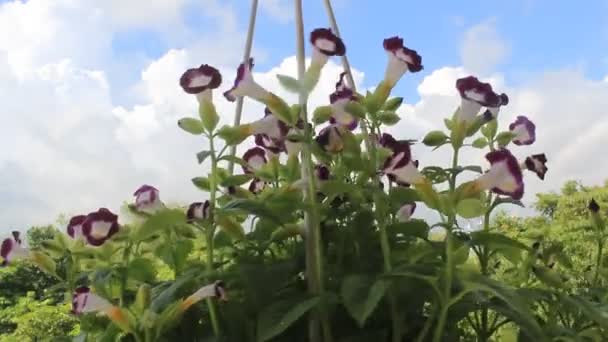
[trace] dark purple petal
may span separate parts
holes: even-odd
[[[501,149],[499,150],[490,152],[486,155],[486,159],[492,164],[491,168],[500,163],[504,163],[508,172],[508,176],[512,177],[516,185],[516,190],[509,190],[496,186],[491,189],[495,193],[509,196],[517,200],[522,199],[524,191],[523,177],[521,169],[517,160],[508,149]]]
[[[341,39],[334,34],[330,29],[323,28],[319,28],[312,31],[310,35],[310,41],[313,46],[318,50],[324,54],[328,56],[343,56],[346,50],[344,45]]]
[[[285,151],[285,146],[284,141],[279,140],[270,138],[267,134],[257,134],[254,139],[255,145],[262,147],[271,152],[275,154],[278,154]]]
[[[238,68],[236,77],[234,83],[233,87],[225,92],[224,91],[224,96],[228,101],[233,102],[237,99],[232,93],[239,85],[239,83],[243,80],[246,75],[246,73],[251,72],[254,66],[254,59],[250,57],[247,66],[245,63],[241,63]]]
[[[266,164],[267,162],[264,149],[259,147],[255,147],[246,151],[242,158],[247,165],[242,167],[245,173],[252,173],[263,165],[259,164]]]
[[[388,38],[383,41],[383,46],[386,51],[392,54],[401,61],[407,64],[409,72],[418,72],[422,70],[423,66],[421,63],[421,56],[414,50],[408,48],[403,45],[403,39],[397,36],[393,36],[395,37]]]
[[[72,217],[68,223],[67,227],[67,231],[68,235],[72,238],[76,238],[79,236],[78,235],[82,234],[82,225],[85,221],[87,217],[86,215],[78,215],[73,217]]]
[[[188,222],[193,222],[197,220],[204,220],[210,218],[210,203],[208,200],[204,202],[197,202],[190,204],[190,205],[187,211],[187,218]]]
[[[3,261],[7,261],[9,255],[12,251],[15,242],[14,240],[10,238],[5,238],[7,239],[4,239],[0,248],[0,256],[5,260]]]
[[[526,168],[531,171],[536,173],[538,177],[542,180],[544,180],[545,175],[548,170],[546,164],[547,160],[545,154],[536,154],[526,158],[525,163]]]
[[[498,107],[501,105],[508,103],[508,97],[504,94],[499,95],[494,92],[491,85],[480,81],[475,76],[469,76],[467,77],[458,79],[456,82],[456,86],[462,98],[475,102],[486,107]]]
[[[324,165],[316,165],[315,168],[315,174],[317,178],[318,179],[322,181],[329,180],[330,176],[330,172],[329,168]]]
[[[513,143],[517,145],[529,145],[535,142],[535,124],[526,117],[524,116],[518,116],[514,122],[509,125],[509,129],[515,136],[513,139]]]
[[[588,206],[588,209],[593,212],[596,213],[598,213],[600,209],[600,207],[598,203],[592,198]]]
[[[20,232],[18,231],[12,231],[11,233],[15,242],[19,244],[23,243],[22,242],[21,238],[20,237]]]
[[[266,182],[258,178],[254,178],[251,182],[248,188],[249,191],[254,194],[257,194],[263,191],[267,184]]]
[[[94,246],[99,246],[101,245],[119,231],[118,216],[114,214],[106,208],[100,208],[99,210],[88,214],[86,219],[82,225],[82,231],[88,243]],[[98,225],[104,225],[101,227]]]
[[[321,130],[315,139],[315,140],[324,151],[336,153],[340,152],[344,148],[344,144],[341,132],[338,125],[329,125]]]
[[[221,75],[217,69],[206,64],[204,64],[197,68],[188,69],[180,78],[180,85],[186,93],[193,94],[198,94],[208,89],[215,89],[219,87],[222,81]]]

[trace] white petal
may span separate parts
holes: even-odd
[[[91,230],[91,236],[96,239],[101,239],[106,238],[112,226],[112,222],[100,221],[96,221],[92,223]]]

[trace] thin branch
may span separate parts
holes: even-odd
[[[257,14],[258,0],[252,0],[250,14],[249,23],[246,41],[243,58],[243,63],[247,63],[250,57],[251,53],[256,20]],[[235,114],[234,119],[233,125],[236,126],[240,125],[243,107],[244,97],[238,97],[236,104]],[[229,174],[233,174],[234,168],[234,161],[230,160],[228,166]],[[238,146],[234,145],[230,147],[230,155],[235,157],[237,147]]]

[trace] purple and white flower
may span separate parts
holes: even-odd
[[[241,63],[237,70],[237,75],[235,79],[233,87],[224,93],[225,98],[230,102],[234,102],[238,97],[245,96],[250,97],[258,101],[265,103],[269,101],[272,96],[272,94],[260,85],[253,79],[252,70],[254,65],[253,58],[250,58],[248,63]]]
[[[411,142],[407,140],[396,140],[392,135],[387,133],[383,133],[381,137],[378,140],[378,142],[382,147],[390,149],[394,154],[402,151],[410,154],[411,149],[410,148]]]
[[[394,37],[388,38],[383,41],[383,46],[388,56],[388,63],[385,72],[384,80],[391,89],[407,71],[414,72],[418,72],[422,70],[421,57],[416,51],[408,48],[403,45],[403,39],[395,35]]]
[[[76,289],[73,295],[72,306],[72,313],[79,315],[85,313],[98,313],[96,312],[104,313],[108,312],[113,306],[109,301],[91,292],[90,288],[82,286]]]
[[[409,203],[400,207],[397,212],[397,218],[399,222],[408,222],[413,214],[416,208],[416,203]]]
[[[544,180],[545,175],[548,170],[546,165],[547,159],[544,153],[543,154],[539,154],[528,156],[525,161],[522,167],[537,174],[538,177],[542,180]]]
[[[210,203],[208,199],[204,202],[197,202],[190,204],[190,205],[187,211],[187,218],[188,222],[200,221],[201,220],[206,220],[210,218]]]
[[[255,143],[273,153],[277,154],[285,150],[285,138],[289,131],[289,126],[272,114],[272,112],[266,106],[264,118],[251,123],[250,126],[251,131],[255,136]]]
[[[165,207],[159,197],[159,191],[155,187],[148,185],[143,185],[135,191],[133,195],[136,197],[135,202],[136,209],[142,212],[151,214]]]
[[[258,170],[262,168],[267,162],[267,160],[264,149],[259,147],[255,147],[246,151],[242,158],[246,164],[243,167],[243,171],[246,173],[253,173]]]
[[[522,198],[524,193],[524,187],[522,171],[516,158],[512,155],[510,151],[506,149],[503,149],[491,152],[486,155],[486,159],[491,163],[490,169],[484,174],[474,181],[476,188],[483,190],[490,190],[498,194],[509,196],[514,199],[518,200]]]
[[[114,214],[109,210],[105,208],[100,208],[99,210],[88,214],[86,219],[82,224],[82,232],[88,243],[89,244],[95,246],[99,246],[104,243],[119,231],[118,216]]]
[[[509,129],[514,136],[513,143],[517,145],[531,145],[535,140],[535,124],[526,117],[524,116],[518,116],[514,122],[509,125]]]
[[[321,130],[315,139],[321,148],[327,152],[334,153],[338,153],[342,151],[344,147],[344,143],[342,133],[339,126],[334,124],[326,127]]]
[[[187,70],[180,78],[180,85],[186,93],[197,95],[197,99],[201,102],[204,100],[211,100],[211,90],[218,88],[222,81],[221,75],[217,69],[204,63],[198,68],[192,68]]]
[[[12,231],[12,237],[4,239],[0,247],[0,255],[3,260],[1,265],[4,266],[15,260],[27,258],[29,255],[29,250],[22,246],[22,241],[20,237],[20,232],[16,231]]]
[[[215,281],[214,283],[203,286],[194,293],[188,297],[182,302],[181,307],[183,311],[187,310],[188,308],[202,300],[208,298],[216,298],[222,301],[227,301],[227,295],[224,282],[222,281]]]
[[[329,122],[333,124],[338,124],[345,127],[350,130],[354,130],[358,124],[358,119],[345,110],[345,106],[351,101],[356,100],[353,91],[345,85],[344,81],[345,71],[340,75],[340,79],[336,85],[336,89],[329,97],[333,112]]]
[[[412,184],[419,184],[424,181],[424,177],[418,169],[418,162],[413,160],[412,161],[410,147],[405,148],[405,145],[398,145],[399,150],[394,151],[392,156],[388,157],[383,167],[383,173],[392,181],[403,186],[408,186]]]
[[[488,83],[481,82],[475,76],[470,76],[458,79],[456,82],[456,87],[461,95],[461,105],[457,117],[461,121],[472,122],[482,107],[487,107],[494,118],[497,113],[500,106],[508,103],[508,98],[506,94],[499,95],[493,91],[492,86]]]
[[[346,50],[342,40],[333,33],[330,29],[322,28],[317,28],[310,33],[310,41],[313,47],[311,62],[311,66],[319,69],[323,67],[331,56],[342,56],[345,54]]]
[[[249,191],[254,194],[258,194],[262,192],[266,187],[267,186],[267,182],[258,178],[254,178],[250,183],[249,187],[248,188]]]
[[[80,239],[84,238],[84,236],[82,230],[82,226],[85,221],[87,217],[86,215],[78,215],[73,217],[72,217],[68,223],[67,228],[67,232],[70,237],[74,239]]]

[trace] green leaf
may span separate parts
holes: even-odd
[[[592,303],[582,297],[578,295],[571,295],[559,293],[556,294],[565,307],[576,308],[585,316],[590,320],[595,322],[604,330],[608,329],[608,315],[606,314],[606,310],[605,305]]]
[[[403,98],[401,97],[395,97],[386,101],[383,107],[381,108],[384,110],[391,111],[395,112],[400,107],[403,102]]]
[[[489,141],[484,137],[480,137],[473,141],[472,146],[479,149],[482,149],[489,145]]]
[[[320,297],[315,297],[313,298],[296,301],[291,299],[273,303],[265,308],[260,314],[258,318],[258,336],[257,341],[262,342],[267,341],[279,335],[287,329],[298,320],[319,303]]]
[[[145,258],[139,257],[130,261],[128,267],[128,274],[130,278],[137,280],[141,282],[148,283],[154,282],[156,275],[156,270],[152,261]]]
[[[365,107],[358,102],[356,101],[349,101],[345,106],[344,108],[346,112],[350,113],[352,115],[361,119],[365,118],[366,113],[367,111]]]
[[[496,119],[493,119],[481,128],[481,132],[488,140],[492,140],[495,136],[497,132],[497,130],[498,124]]]
[[[445,144],[448,139],[448,136],[442,131],[436,130],[428,133],[424,138],[422,142],[427,146],[440,146],[444,144]]]
[[[504,147],[508,145],[514,137],[515,137],[513,133],[509,131],[505,131],[500,133],[496,136],[496,140],[497,144],[501,147]]]
[[[509,318],[515,318],[519,324],[533,340],[541,341],[545,341],[545,336],[534,315],[530,309],[525,299],[520,296],[512,289],[497,281],[475,273],[470,273],[459,271],[457,274],[465,288],[466,291],[483,291],[497,297],[516,314]]]
[[[342,283],[341,290],[341,295],[346,308],[352,317],[356,320],[360,327],[363,327],[366,321],[373,312],[386,292],[389,284],[383,279],[376,280],[372,277],[365,275],[351,275],[346,277]]]
[[[178,240],[168,241],[158,246],[155,251],[155,254],[166,264],[174,270],[176,274],[180,274],[183,269],[188,256],[193,248],[193,244],[192,240],[188,239],[180,239]]]
[[[446,118],[444,119],[444,123],[447,129],[451,131],[454,125],[453,120]]]
[[[217,135],[226,142],[227,145],[237,145],[244,141],[250,134],[250,130],[244,125],[239,126],[237,127],[233,127],[225,125],[217,131]]]
[[[531,249],[524,244],[507,236],[501,234],[484,231],[475,231],[470,234],[471,239],[468,243],[472,246],[484,246],[490,250],[495,251],[501,254],[506,258],[513,263],[517,263],[521,257],[521,251],[530,251]]]
[[[253,175],[249,174],[240,174],[242,175],[237,175],[229,176],[221,181],[220,184],[221,186],[226,187],[235,186],[239,186],[247,182],[253,178]]]
[[[29,256],[33,263],[45,272],[52,275],[56,275],[56,263],[51,257],[44,253],[37,251],[30,251]]]
[[[413,219],[407,222],[399,222],[388,225],[387,230],[392,234],[400,234],[404,236],[408,236],[417,237],[423,239],[427,239],[429,231],[430,230],[428,224],[423,220]]]
[[[236,156],[226,155],[218,159],[221,161],[227,161],[235,163],[233,164],[243,165],[247,165],[247,163],[241,158]]]
[[[221,229],[229,235],[230,235],[232,239],[236,240],[240,240],[244,239],[245,235],[244,229],[240,223],[236,221],[233,217],[223,216],[217,216],[217,222]]]
[[[183,118],[179,120],[178,121],[178,126],[181,128],[185,131],[194,135],[200,135],[204,133],[204,128],[203,124],[200,120],[193,118]]]
[[[138,228],[133,230],[131,237],[133,241],[138,242],[146,239],[166,229],[170,229],[175,225],[184,223],[186,220],[185,214],[179,209],[165,209],[156,213],[150,217]]]
[[[559,288],[563,287],[564,283],[559,273],[552,269],[545,266],[539,265],[535,265],[537,266],[532,266],[532,271],[540,281],[549,286]]]
[[[196,155],[197,159],[199,164],[203,163],[210,155],[211,157],[211,152],[206,150],[205,150],[198,152]]]
[[[396,210],[405,204],[412,203],[417,201],[421,201],[419,194],[415,190],[411,188],[401,187],[393,187],[389,193],[389,199],[392,206],[394,210]]]
[[[386,125],[391,126],[396,124],[401,120],[400,116],[396,113],[391,111],[380,111],[382,112],[378,113],[377,118],[380,122]]]
[[[320,106],[315,109],[312,116],[312,120],[314,124],[318,125],[328,121],[331,116],[333,112],[333,110],[331,106]]]
[[[198,188],[205,191],[209,191],[210,189],[210,185],[209,181],[207,177],[196,177],[191,180],[194,185]]]
[[[459,201],[456,207],[456,211],[459,216],[469,219],[481,216],[485,213],[485,207],[481,200],[474,198],[469,198],[471,199],[466,199]]]
[[[215,106],[212,101],[204,100],[199,105],[199,115],[201,119],[204,128],[210,133],[212,133],[216,127],[219,121],[219,116],[217,113]]]
[[[282,87],[286,90],[293,93],[300,93],[302,89],[300,82],[296,79],[290,76],[280,74],[276,74],[277,78]]]

